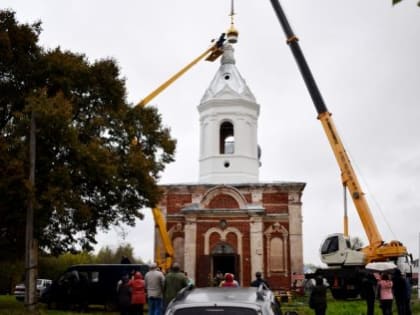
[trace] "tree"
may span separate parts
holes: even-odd
[[[161,197],[157,181],[166,164],[173,161],[176,141],[170,137],[169,129],[162,126],[161,118],[155,108],[132,107],[126,100],[125,81],[121,76],[115,59],[103,59],[92,63],[83,55],[57,49],[46,51],[38,45],[38,37],[41,31],[41,22],[30,25],[17,23],[14,11],[0,11],[0,217],[0,245],[11,257],[22,255],[26,201],[31,194],[35,197],[35,236],[44,251],[54,254],[80,249],[87,250],[92,249],[98,229],[106,229],[115,224],[126,224],[133,226],[136,218],[143,218],[141,208],[154,206]],[[28,183],[28,146],[30,113],[34,113],[37,124],[36,173],[35,188]]]
[[[132,263],[143,263],[143,260],[140,258],[134,258],[134,249],[131,244],[121,244],[113,251],[109,246],[102,247],[97,254],[95,258],[96,263],[101,263],[116,264],[120,263],[122,257],[124,256],[128,258]]]
[[[399,3],[403,0],[392,0],[392,4],[394,5]],[[417,6],[419,6],[420,8],[420,0],[417,4]]]

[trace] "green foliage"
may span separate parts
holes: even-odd
[[[76,312],[65,310],[67,311],[61,310],[48,310],[46,304],[38,304],[36,312],[32,312],[25,309],[23,303],[18,301],[12,296],[0,296],[0,315],[31,315],[35,314],[42,315],[80,315],[80,312]],[[96,315],[116,315],[120,313],[115,312],[103,311],[105,310],[101,307],[95,308],[89,308],[89,314]]]
[[[13,290],[16,284],[22,282],[24,273],[24,265],[22,261],[2,261],[0,264],[0,270],[3,270],[0,273],[0,294],[10,293],[14,291]]]
[[[351,315],[366,314],[366,306],[365,302],[360,300],[342,301],[334,301],[330,297],[328,301],[327,312],[328,315]],[[34,314],[24,309],[23,303],[16,301],[13,296],[0,296],[0,315],[19,315]],[[291,303],[282,303],[282,310],[284,314],[287,311],[297,311],[299,315],[313,315],[314,311],[307,306],[307,298],[296,298],[298,299],[293,299]],[[40,304],[38,307],[38,314],[43,315],[75,315],[81,313],[68,311],[48,310],[46,309],[46,305]],[[413,294],[412,299],[412,315],[420,314],[420,302],[417,298],[417,295]],[[90,309],[89,314],[99,315],[103,314],[110,315],[118,314],[111,312],[105,312],[101,309]],[[378,303],[376,301],[375,310],[375,315],[380,315],[382,313]],[[395,303],[394,304],[394,314],[396,314]]]
[[[132,263],[143,263],[142,259],[138,259],[134,257],[134,248],[129,244],[123,244],[118,246],[116,250],[112,250],[111,248],[107,246],[100,249],[95,258],[95,262],[98,263],[106,263],[110,264],[114,263],[120,263],[121,260],[123,256],[127,257]]]
[[[327,315],[351,315],[366,314],[366,304],[364,300],[357,299],[344,301],[334,300],[329,293],[327,296]],[[314,311],[308,307],[308,297],[306,296],[302,297],[293,298],[290,303],[282,303],[282,312],[296,310],[299,315],[313,315]],[[420,300],[417,299],[417,294],[413,293],[411,301],[412,303],[412,314],[420,314]],[[379,307],[379,303],[380,302],[376,301],[374,315],[381,315],[383,310]],[[393,315],[397,313],[395,304],[394,300],[393,307],[394,311]]]
[[[57,48],[47,52],[38,45],[38,37],[41,31],[40,22],[30,25],[17,23],[14,12],[0,10],[0,215],[0,247],[7,254],[0,259],[12,259],[23,256],[23,248],[26,204],[30,197],[35,201],[35,235],[43,251],[55,255],[68,251],[73,252],[92,249],[98,229],[105,230],[114,225],[123,224],[134,225],[135,219],[144,217],[140,209],[155,205],[160,197],[157,181],[166,164],[172,162],[176,143],[170,136],[169,129],[162,126],[161,118],[155,108],[133,108],[126,102],[126,88],[115,60],[107,59],[91,62],[82,54],[77,54]],[[31,115],[36,119],[36,165],[35,188],[28,183],[29,165],[28,156],[29,126]]]
[[[401,0],[392,0],[392,5],[398,4],[399,3],[403,1]],[[420,1],[418,1],[417,3],[417,7],[418,5],[420,8]]]
[[[128,257],[132,263],[142,263],[143,261],[134,257],[134,248],[129,244],[121,244],[114,250],[107,246],[100,249],[96,255],[88,252],[82,252],[74,254],[72,253],[65,253],[57,256],[45,255],[39,257],[38,268],[38,278],[56,279],[68,268],[73,265],[80,264],[89,264],[93,263],[100,264],[116,264],[120,263],[122,256]],[[23,273],[23,263],[21,270],[21,276]]]
[[[70,266],[78,264],[82,264],[95,263],[95,257],[91,254],[86,252],[82,252],[77,254],[67,253],[57,256],[43,256],[39,258],[38,267],[38,277],[41,278],[52,279],[56,279]]]

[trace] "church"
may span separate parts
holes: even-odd
[[[200,126],[199,170],[198,182],[193,184],[177,184],[159,185],[164,194],[158,206],[166,220],[166,226],[174,251],[174,258],[194,281],[197,287],[209,286],[217,271],[233,273],[240,286],[249,286],[256,272],[260,272],[274,290],[289,290],[292,285],[292,274],[303,274],[302,213],[302,195],[306,183],[285,181],[259,182],[260,157],[261,153],[257,137],[260,106],[236,67],[232,43],[226,43],[219,68],[202,98],[198,107]],[[155,237],[156,247],[160,242],[157,231]]]

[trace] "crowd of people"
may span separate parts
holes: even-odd
[[[128,275],[124,275],[117,285],[118,304],[121,315],[141,315],[144,311],[144,306],[147,301],[148,305],[148,311],[149,315],[159,315],[163,314],[165,309],[170,302],[182,288],[192,284],[192,280],[187,277],[186,273],[182,272],[178,263],[174,262],[168,273],[164,274],[158,267],[156,263],[151,263],[149,271],[145,274],[144,279],[140,272],[134,272],[130,279]]]
[[[411,308],[411,283],[409,278],[402,274],[398,268],[391,272],[375,273],[369,272],[364,270],[360,272],[360,280],[361,296],[366,302],[367,311],[365,315],[374,315],[375,300],[378,300],[383,315],[392,315],[393,303],[395,301],[396,309],[398,315],[412,315]],[[309,297],[309,307],[314,310],[315,315],[326,315],[327,301],[326,295],[327,291],[327,287],[322,276],[315,278],[315,284],[312,288]]]
[[[193,285],[193,281],[180,268],[179,264],[175,262],[169,272],[164,274],[154,262],[150,266],[150,270],[145,274],[144,279],[140,272],[133,272],[130,279],[128,275],[123,276],[117,286],[118,300],[121,315],[142,315],[144,310],[144,304],[148,303],[149,315],[159,315],[163,314],[170,301],[175,298],[178,292],[189,285]],[[395,269],[391,274],[387,272],[376,274],[365,271],[360,272],[360,280],[361,296],[366,302],[367,310],[366,315],[374,315],[375,300],[379,300],[379,304],[383,315],[391,315],[394,300],[398,315],[411,315],[410,299],[411,295],[411,285],[409,279],[402,274],[399,269]],[[322,277],[316,277],[309,298],[309,307],[314,310],[315,315],[325,315],[327,307],[327,287]],[[218,287],[240,287],[233,273],[224,273],[217,271],[210,285]],[[254,288],[262,285],[269,289],[269,284],[263,278],[261,272],[256,272],[255,278],[249,285]]]
[[[165,274],[159,269],[156,263],[151,263],[149,271],[145,274],[144,279],[140,272],[133,272],[130,279],[129,275],[124,275],[117,285],[118,304],[121,315],[138,315],[143,314],[145,304],[148,303],[148,311],[149,315],[162,315],[171,300],[175,298],[178,292],[182,289],[188,286],[194,285],[193,280],[188,277],[187,273],[181,270],[179,264],[175,262],[169,271]],[[223,287],[240,287],[233,273],[222,273],[218,270],[212,282],[212,286]],[[258,287],[263,284],[269,289],[267,281],[262,278],[262,273],[257,271],[255,280],[250,283],[250,286]]]
[[[377,275],[367,272],[362,273],[361,288],[362,298],[366,299],[367,307],[367,315],[374,315],[375,298],[379,300],[379,304],[383,315],[391,315],[392,313],[393,302],[395,301],[396,309],[398,315],[411,315],[411,282],[409,278],[402,274],[399,269],[395,269],[392,273],[387,272]]]

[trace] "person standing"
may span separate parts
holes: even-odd
[[[374,308],[376,293],[376,289],[377,281],[373,274],[366,271],[362,271],[361,274],[361,285],[360,283],[361,291],[361,297],[366,300],[367,308],[367,315],[374,315]]]
[[[129,315],[130,313],[131,297],[131,288],[129,284],[129,279],[127,275],[124,275],[120,281],[117,287],[117,295],[118,307],[120,311],[120,315]]]
[[[193,287],[195,285],[194,280],[190,277],[189,277],[187,272],[185,270],[184,273],[187,278],[187,280],[188,286]]]
[[[172,299],[176,297],[177,294],[180,290],[188,285],[188,279],[185,275],[180,269],[179,263],[174,262],[169,272],[166,274],[165,279],[163,296],[164,302],[164,310]]]
[[[226,273],[225,276],[225,280],[220,283],[220,287],[239,287],[238,281],[234,280],[234,275],[231,273]]]
[[[407,273],[405,277],[407,291],[406,308],[405,306],[406,311],[406,315],[412,315],[411,303],[412,287],[412,273],[409,277]]]
[[[131,314],[136,315],[143,315],[144,305],[146,301],[145,292],[145,282],[141,273],[137,271],[137,272],[134,273],[133,279],[129,280],[129,284],[131,288]]]
[[[407,305],[409,305],[410,304],[406,301],[409,300],[409,292],[406,279],[404,277],[399,269],[395,269],[392,280],[393,284],[393,293],[394,295],[397,308],[398,315],[407,315],[408,313]]]
[[[269,287],[269,285],[267,281],[262,278],[262,273],[260,272],[256,272],[255,276],[256,278],[255,280],[251,282],[250,286],[253,287],[258,287],[262,284],[264,284],[268,289]]]
[[[315,281],[315,285],[312,289],[311,294],[310,292],[309,304],[310,308],[314,310],[315,311],[315,315],[325,315],[326,313],[327,306],[326,293],[327,289],[323,282],[324,282],[322,277],[316,277]]]
[[[160,270],[157,270],[157,264],[153,262],[150,266],[150,270],[146,273],[145,278],[145,286],[147,294],[148,302],[148,315],[162,315],[162,305],[163,291],[165,278],[163,274]]]
[[[381,276],[381,280],[379,280],[378,284],[378,288],[380,301],[380,305],[382,310],[382,314],[385,315],[390,315],[392,314],[392,310],[393,294],[392,292],[393,284],[389,277],[388,273],[383,273]]]
[[[213,286],[218,287],[220,286],[220,284],[224,279],[223,273],[219,270],[216,273],[216,274],[213,280]]]
[[[120,264],[131,264],[131,263],[130,259],[126,256],[123,255],[121,259]]]

